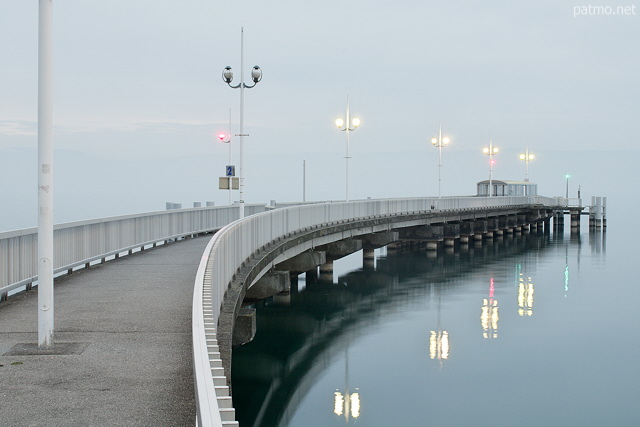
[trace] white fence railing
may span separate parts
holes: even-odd
[[[163,211],[91,220],[58,225],[54,230],[54,273],[58,273],[136,248],[184,236],[218,229],[238,218],[239,207],[236,205],[221,207],[210,207]],[[0,233],[0,294],[5,296],[11,291],[25,287],[37,280],[37,228],[26,229]],[[246,205],[247,215],[264,211],[264,205]]]
[[[194,373],[197,386],[198,425],[209,426],[235,425],[233,410],[226,407],[228,400],[228,389],[224,386],[227,379],[219,377],[221,363],[216,334],[216,327],[225,295],[234,275],[243,263],[258,249],[275,241],[279,238],[311,227],[358,219],[424,212],[460,210],[525,205],[559,206],[558,199],[539,196],[525,197],[469,197],[392,199],[310,204],[278,208],[239,220],[221,229],[213,238],[203,257],[194,290],[193,338],[194,344]],[[221,401],[225,401],[223,409]]]

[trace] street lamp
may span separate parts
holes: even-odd
[[[359,118],[355,118],[351,119],[350,116],[349,100],[347,95],[346,121],[341,118],[336,119],[335,123],[339,130],[346,132],[346,154],[345,158],[346,162],[346,202],[350,201],[349,200],[349,168],[348,164],[349,160],[349,136],[350,132],[355,130],[359,126],[361,122]]]
[[[431,139],[431,143],[438,148],[439,155],[438,170],[438,197],[441,198],[441,178],[442,156],[442,147],[446,146],[451,140],[447,137],[442,137],[441,125],[439,131],[438,137],[434,137]]]
[[[528,146],[525,151],[525,153],[521,153],[519,156],[520,160],[522,160],[525,162],[526,172],[525,178],[525,182],[529,182],[529,161],[534,159],[536,157],[532,154],[528,152]]]
[[[240,137],[240,150],[239,173],[239,190],[240,194],[239,217],[244,218],[244,169],[243,165],[244,161],[244,153],[243,144],[244,136],[248,136],[248,134],[244,134],[244,89],[253,88],[262,78],[262,72],[259,66],[255,65],[252,69],[251,76],[253,83],[251,86],[244,83],[243,37],[243,26],[241,29],[241,62],[240,83],[234,86],[231,83],[233,79],[233,72],[230,66],[225,67],[222,74],[223,80],[226,83],[233,89],[240,88],[240,127],[239,134],[235,135]]]
[[[498,153],[499,149],[498,148],[493,146],[492,141],[490,138],[490,142],[489,147],[484,147],[483,149],[483,153],[488,155],[490,159],[489,182],[489,188],[488,195],[491,196],[492,194],[492,183],[493,167],[495,163],[493,156]]]

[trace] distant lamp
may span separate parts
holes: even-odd
[[[499,152],[498,148],[493,146],[492,141],[491,139],[490,142],[489,147],[484,147],[483,149],[483,153],[489,156],[490,160],[489,181],[489,190],[487,195],[492,196],[492,183],[493,167],[495,163],[493,156]]]
[[[447,137],[442,137],[441,125],[440,127],[438,137],[433,137],[431,140],[432,145],[438,148],[439,155],[438,170],[438,197],[441,198],[441,178],[442,156],[442,147],[446,146],[451,140]]]
[[[346,131],[346,154],[345,158],[346,162],[346,190],[345,201],[348,202],[349,200],[349,158],[350,160],[349,151],[349,136],[350,132],[355,130],[361,123],[360,118],[350,118],[349,100],[347,95],[347,102],[346,119],[339,118],[335,120],[335,124],[340,131]]]
[[[529,161],[533,160],[536,157],[532,154],[528,152],[528,146],[525,151],[525,153],[521,153],[519,156],[520,160],[524,161],[525,163],[526,172],[525,177],[525,182],[529,182]]]

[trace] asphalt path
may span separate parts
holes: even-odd
[[[191,348],[191,306],[196,269],[211,235],[172,243],[129,255],[57,278],[55,282],[54,298],[55,320],[54,347],[50,354],[37,354],[37,288],[0,303],[0,426],[191,426],[195,425],[195,407]]]

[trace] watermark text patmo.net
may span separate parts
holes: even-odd
[[[581,16],[636,16],[637,12],[636,4],[628,5],[620,5],[616,6],[606,5],[590,5],[577,5],[573,7],[573,14],[574,18]]]

